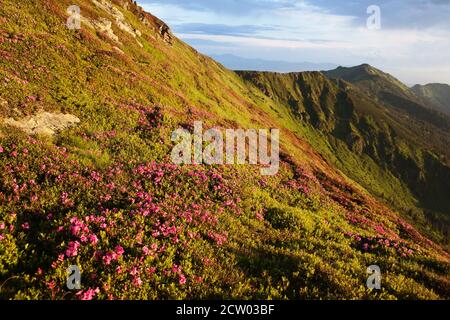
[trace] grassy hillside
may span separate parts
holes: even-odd
[[[0,0],[0,17],[0,178],[0,299],[202,299],[206,298],[293,299],[426,299],[450,298],[449,255],[440,246],[426,238],[396,213],[376,200],[359,185],[337,169],[318,152],[319,147],[308,143],[309,136],[321,133],[300,126],[291,109],[281,108],[278,100],[178,40],[160,20],[146,13],[129,0],[79,0],[82,18],[81,31],[66,28],[67,10],[72,1],[24,1]],[[191,130],[194,120],[202,120],[205,127],[234,128],[281,128],[281,167],[277,176],[261,177],[258,166],[175,166],[170,162],[171,134],[179,126]],[[26,122],[42,112],[70,114],[81,121],[50,136],[26,132],[12,125],[10,120]],[[366,288],[367,266],[378,264],[383,272],[383,290],[373,291]],[[71,265],[80,266],[82,291],[70,291],[66,286],[66,268]],[[356,157],[351,160],[362,170],[377,167]],[[331,93],[322,98],[328,101],[341,92],[329,80]],[[321,124],[320,106],[311,104],[310,108]],[[337,110],[346,118],[347,110]]]
[[[425,100],[429,105],[433,107],[437,110],[450,116],[450,86],[447,84],[439,84],[435,84],[419,85],[414,86],[412,89],[417,95]]]
[[[371,99],[365,92],[364,85],[359,88],[343,80],[330,80],[321,73],[291,73],[287,74],[248,72],[238,72],[242,77],[257,86],[264,93],[278,102],[280,108],[287,108],[303,130],[303,135],[309,136],[308,141],[328,159],[347,174],[366,188],[373,194],[383,199],[421,227],[423,231],[441,241],[448,242],[448,232],[450,205],[448,197],[450,170],[448,163],[448,144],[450,140],[449,132],[421,119],[415,119],[392,107],[387,108]],[[379,75],[368,66],[363,66],[365,71],[359,76],[351,69],[353,81],[359,86],[359,81],[363,81],[369,87],[375,86],[365,75]],[[383,80],[383,86],[394,92],[401,87],[395,80],[389,88],[389,82]],[[450,125],[442,116],[442,127]],[[420,106],[426,114],[428,110]],[[348,79],[348,74],[342,76]]]

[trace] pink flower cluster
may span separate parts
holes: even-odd
[[[222,234],[215,233],[213,232],[209,232],[208,235],[208,237],[212,240],[218,245],[220,246],[220,245],[224,244],[227,240],[228,235],[226,233]]]
[[[106,265],[110,265],[112,261],[117,261],[124,253],[124,249],[119,245],[117,246],[116,246],[114,251],[111,251],[105,254],[102,258],[103,263]]]
[[[65,252],[67,257],[74,257],[78,255],[78,250],[80,247],[80,243],[77,241],[71,241],[68,245],[68,247]]]
[[[362,250],[366,252],[371,252],[383,249],[384,250],[392,249],[394,250],[403,257],[411,256],[414,252],[412,249],[408,248],[404,241],[397,241],[379,236],[373,237],[367,237],[356,234],[349,232],[344,234],[356,241]]]
[[[311,191],[309,187],[309,186],[306,185],[297,181],[298,180],[289,180],[286,184],[289,188],[294,189],[306,195],[308,195]]]
[[[221,215],[226,212],[238,215],[240,200],[231,186],[229,177],[224,178],[222,171],[213,167],[191,166],[181,167],[169,164],[145,163],[114,163],[109,167],[102,170],[84,166],[69,157],[66,149],[61,147],[49,147],[31,139],[24,145],[2,145],[0,156],[11,156],[2,166],[0,199],[10,204],[20,216],[19,231],[14,230],[14,223],[0,223],[0,240],[4,240],[8,233],[22,232],[28,237],[28,229],[41,228],[33,230],[42,234],[43,241],[51,246],[44,252],[38,247],[31,248],[42,254],[52,253],[53,259],[46,264],[38,264],[32,267],[47,277],[66,268],[68,263],[81,260],[86,270],[90,270],[89,285],[92,289],[82,291],[77,297],[83,299],[92,299],[105,289],[105,280],[139,287],[156,277],[164,277],[167,264],[182,260],[190,242],[202,239],[209,239],[213,245],[222,246],[229,238],[219,223]],[[167,274],[167,281],[173,281],[181,286],[201,278],[194,275],[192,270],[182,272],[181,267]],[[41,219],[39,224],[24,218],[23,212],[31,212]],[[61,290],[59,283],[52,283],[53,294]],[[15,157],[10,155],[15,150]]]
[[[94,288],[96,289],[89,288],[88,290],[84,291],[80,291],[76,293],[77,297],[81,300],[91,300],[100,292],[99,288]]]
[[[150,110],[146,109],[141,109],[140,112],[141,115],[138,122],[140,126],[139,130],[145,131],[149,131],[155,128],[160,128],[162,124],[163,119],[163,115],[161,112],[161,107],[157,106]]]

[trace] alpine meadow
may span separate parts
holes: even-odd
[[[0,0],[0,300],[351,300],[450,300],[450,86],[442,84],[408,86],[389,73],[365,63],[326,71],[279,72],[230,70],[180,39],[168,25],[132,0]],[[381,272],[381,283],[368,283],[373,272]],[[180,135],[186,139],[186,145],[180,145]]]

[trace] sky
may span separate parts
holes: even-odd
[[[366,63],[390,73],[409,85],[431,83],[450,83],[450,0],[284,0],[138,0],[137,2],[147,11],[164,20],[177,36],[206,55],[232,55],[249,59],[260,59],[299,63],[330,64],[346,66],[352,66]]]

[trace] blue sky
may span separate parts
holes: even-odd
[[[347,66],[369,63],[392,74],[408,84],[437,82],[450,83],[450,0],[345,0],[156,0],[137,0],[140,5],[169,24],[177,36],[205,54],[212,55],[232,54],[240,57],[295,62],[329,63]],[[367,8],[371,5],[379,6],[381,14],[381,28],[376,30],[367,28]]]

